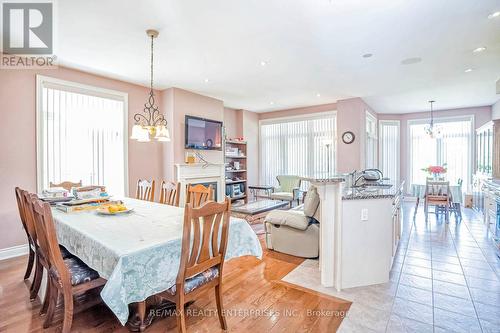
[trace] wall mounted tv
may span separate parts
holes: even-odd
[[[188,149],[211,150],[222,150],[222,127],[223,123],[219,121],[206,119],[192,116],[185,115],[185,148]]]

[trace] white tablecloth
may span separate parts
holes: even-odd
[[[132,213],[115,216],[102,216],[93,211],[65,213],[53,208],[53,214],[59,243],[108,280],[101,294],[103,300],[124,325],[129,317],[128,304],[143,301],[148,297],[163,291],[174,285],[179,266],[182,234],[184,209],[156,203],[127,198],[123,200],[126,206],[135,209]],[[231,218],[226,259],[246,255],[262,257],[262,250],[259,240],[245,220]]]
[[[452,200],[453,202],[462,204],[463,202],[462,187],[458,185],[450,185],[450,191],[452,196]],[[412,196],[420,198],[424,198],[426,185],[424,184],[412,184],[411,186]]]

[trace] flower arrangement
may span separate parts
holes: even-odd
[[[430,166],[426,168],[421,169],[421,170],[426,172],[430,175],[438,175],[443,174],[447,172],[446,164],[442,165],[444,166]]]

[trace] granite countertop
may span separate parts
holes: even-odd
[[[342,200],[351,200],[374,199],[392,199],[401,194],[404,183],[404,181],[397,186],[392,183],[388,182],[384,182],[382,186],[373,184],[368,185],[361,187],[354,187],[344,188],[342,195]],[[389,188],[388,185],[393,185]]]
[[[499,195],[500,197],[500,179],[488,179],[490,180],[485,180],[483,183],[483,190],[485,186],[487,189],[488,190],[495,193],[495,195]]]

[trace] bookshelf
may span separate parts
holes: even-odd
[[[230,197],[232,202],[239,200],[243,200],[246,204],[248,201],[247,170],[247,144],[245,141],[231,140],[225,140],[225,178],[226,195]]]

